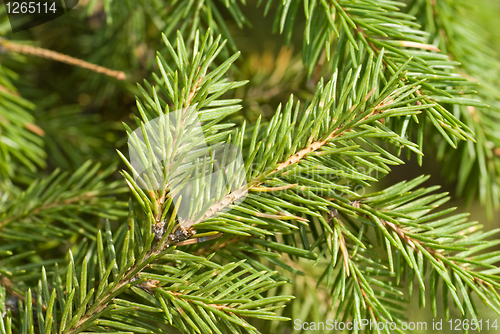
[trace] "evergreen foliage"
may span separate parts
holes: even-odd
[[[400,333],[410,301],[415,298],[437,318],[450,318],[453,306],[463,319],[481,320],[477,305],[480,301],[500,316],[499,229],[487,230],[445,204],[451,197],[436,186],[423,187],[428,175],[382,187],[378,182],[397,165],[425,162],[424,155],[436,155],[447,181],[456,182],[457,195],[471,202],[478,197],[491,217],[499,205],[500,159],[498,61],[477,26],[465,18],[466,1],[327,0],[237,1],[89,0],[53,22],[12,35],[4,8],[0,14],[0,247],[0,333],[289,333],[295,319],[324,322],[331,313],[339,321],[396,322]],[[301,63],[281,52],[273,72],[246,77],[249,65],[239,51],[251,24],[245,9],[258,6],[266,17],[274,11],[274,28],[289,49],[300,44]],[[225,174],[206,175],[184,161],[203,161],[203,167],[211,171],[228,164]],[[228,147],[241,147],[242,165],[226,163],[235,158]],[[197,177],[189,196],[179,196],[193,174]],[[137,170],[129,151],[139,155],[145,170]],[[179,215],[180,205],[188,203],[189,211]],[[202,127],[201,137],[191,130],[196,125]],[[238,175],[245,175],[246,183],[238,182]],[[158,130],[150,124],[160,118]],[[352,332],[377,332],[368,328]]]

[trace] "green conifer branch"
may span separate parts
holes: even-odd
[[[429,34],[428,40],[436,44],[461,65],[456,67],[456,71],[472,81],[479,82],[476,88],[478,98],[486,105],[482,106],[469,105],[459,107],[461,117],[468,127],[474,130],[476,141],[475,145],[461,143],[457,150],[446,153],[443,147],[439,146],[439,158],[443,161],[443,165],[446,170],[453,171],[450,175],[456,175],[457,185],[457,192],[459,196],[466,195],[469,202],[476,196],[485,204],[491,219],[494,210],[499,208],[498,195],[499,191],[498,158],[500,152],[495,149],[498,140],[496,135],[498,119],[498,94],[494,88],[497,83],[496,77],[492,73],[499,73],[498,66],[495,53],[491,50],[480,28],[471,22],[467,15],[462,14],[473,9],[465,2],[426,1],[424,2],[412,2],[408,10],[415,15],[418,21]]]
[[[12,85],[10,77],[15,76],[15,74],[2,66],[0,66],[0,135],[2,140],[0,140],[0,160],[4,162],[0,166],[0,174],[2,177],[0,184],[0,189],[5,190],[13,184],[9,181],[15,176],[14,171],[17,166],[24,166],[33,172],[39,167],[44,167],[46,155],[42,148],[42,141],[41,137],[45,133],[35,123],[34,117],[30,114],[29,110],[33,110],[35,106],[31,103],[20,96],[16,88]]]
[[[0,224],[0,238],[5,240],[14,239],[32,242],[36,240],[40,242],[55,240],[62,241],[73,233],[81,233],[91,238],[96,231],[95,227],[78,217],[78,214],[86,213],[98,216],[113,217],[117,218],[124,215],[124,211],[120,207],[120,202],[109,196],[125,189],[118,183],[105,184],[104,179],[115,170],[112,166],[98,175],[100,164],[96,164],[92,169],[90,160],[70,177],[64,173],[60,173],[57,170],[48,177],[32,184],[26,191],[17,196],[6,196],[0,208],[2,214]],[[41,225],[50,222],[62,222],[66,227],[53,225],[37,234],[26,234],[27,229],[39,230]],[[89,230],[92,234],[85,232]]]

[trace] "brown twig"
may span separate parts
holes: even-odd
[[[12,52],[35,56],[57,61],[79,67],[83,68],[115,78],[118,80],[126,80],[125,72],[113,70],[97,65],[66,55],[54,51],[36,47],[15,43],[4,39],[0,39],[0,47],[5,50]]]
[[[24,300],[24,296],[13,290],[13,284],[10,279],[0,274],[0,285],[4,287],[8,294],[15,297],[16,298],[22,300]]]

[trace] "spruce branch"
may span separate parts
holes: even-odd
[[[100,161],[104,166],[115,163],[114,151],[116,136],[117,129],[122,129],[121,124],[106,121],[102,115],[96,114],[90,114],[78,105],[71,105],[59,108],[40,108],[35,111],[35,116],[44,134],[43,138],[45,150],[50,164],[63,170],[76,170],[88,160]]]
[[[47,178],[34,182],[24,193],[6,193],[0,204],[0,238],[5,240],[12,239],[22,240],[26,242],[55,240],[64,241],[67,236],[77,232],[93,239],[96,228],[77,215],[87,213],[95,216],[116,217],[125,215],[123,209],[119,208],[121,203],[109,195],[118,194],[124,190],[118,182],[107,184],[103,181],[115,170],[113,166],[99,172],[100,164],[95,164],[92,168],[90,160],[77,170],[73,175],[69,176],[56,170]],[[23,232],[29,229],[40,230],[40,226],[51,222],[61,222],[66,228],[54,225],[36,234],[27,234]]]
[[[171,325],[184,329],[191,328],[198,333],[205,332],[227,333],[236,331],[240,326],[250,333],[258,332],[241,317],[257,317],[272,320],[286,320],[287,318],[276,316],[271,311],[279,306],[265,307],[270,305],[290,300],[292,296],[260,297],[261,292],[285,284],[269,279],[273,272],[267,273],[246,269],[236,271],[242,263],[232,263],[222,266],[202,257],[195,256],[179,251],[172,247],[162,251],[162,244],[151,245],[150,230],[135,226],[136,219],[131,211],[131,217],[125,233],[117,233],[123,237],[114,238],[107,223],[107,245],[105,249],[100,230],[96,238],[97,243],[90,247],[82,261],[81,274],[76,270],[81,266],[75,263],[72,257],[65,271],[66,281],[56,268],[52,293],[48,287],[47,277],[44,269],[37,292],[38,300],[37,322],[41,332],[79,333],[103,326],[146,333],[159,331],[143,320],[161,322],[168,321]],[[122,238],[123,249],[118,257],[110,250],[116,248],[116,242]],[[28,320],[28,328],[33,325],[33,313],[24,313]],[[128,291],[135,297],[131,300],[122,293]],[[90,289],[94,281],[99,283],[97,288]],[[145,244],[135,244],[135,240],[144,240]],[[56,291],[60,299],[59,303],[55,304]],[[26,295],[26,303],[31,303],[30,295]],[[172,261],[178,265],[163,264]],[[56,323],[51,319],[62,319]],[[141,225],[148,227],[147,222]],[[139,254],[135,252],[142,248]],[[227,298],[231,291],[231,298]]]
[[[442,265],[452,263],[436,249],[463,250],[459,241],[452,246],[445,246],[425,234],[419,236],[417,232],[432,230],[432,225],[422,227],[414,221],[443,202],[443,195],[432,195],[416,200],[420,196],[435,189],[418,191],[398,199],[374,193],[375,203],[390,200],[390,211],[364,203],[374,203],[354,193],[352,186],[346,187],[314,174],[308,165],[329,167],[335,154],[344,155],[373,170],[386,171],[386,164],[400,164],[400,160],[374,143],[369,144],[378,154],[373,154],[355,145],[354,139],[368,144],[361,136],[388,138],[397,146],[406,146],[421,154],[416,145],[391,132],[379,119],[389,120],[402,114],[416,114],[435,105],[423,104],[424,95],[420,94],[421,82],[399,86],[405,77],[405,67],[401,68],[379,90],[382,55],[375,61],[369,60],[365,66],[356,68],[354,74],[348,74],[340,92],[335,91],[336,76],[323,87],[320,82],[314,100],[304,111],[300,118],[292,100],[285,106],[283,114],[279,108],[265,131],[260,130],[259,123],[255,126],[248,145],[249,158],[245,163],[250,182],[246,187],[228,194],[196,219],[180,220],[177,226],[185,231],[191,228],[212,230],[240,235],[233,240],[228,236],[213,248],[219,255],[231,261],[248,258],[244,252],[249,252],[299,275],[297,270],[283,262],[266,249],[295,256],[314,259],[318,256],[310,250],[323,243],[327,235],[334,235],[330,243],[332,259],[323,276],[331,276],[337,263],[337,254],[341,254],[340,275],[349,280],[349,293],[358,301],[354,311],[359,322],[362,318],[362,308],[368,317],[377,321],[399,319],[402,315],[388,310],[390,302],[381,303],[381,294],[371,286],[391,287],[384,282],[373,277],[367,278],[367,271],[379,274],[388,267],[383,265],[373,269],[361,266],[355,262],[362,260],[374,265],[377,261],[370,260],[363,251],[367,226],[374,226],[378,235],[385,240],[389,255],[390,276],[396,276],[399,284],[402,268],[408,268],[418,279],[423,292],[425,288],[422,272],[425,257],[444,281],[462,312],[456,289],[464,284],[474,284],[474,290],[484,297],[495,285],[487,287],[478,286],[472,275],[459,266],[452,265],[446,270]],[[288,238],[299,228],[286,222],[288,216],[298,223],[308,225],[318,220],[323,232],[309,249],[302,250]],[[363,222],[351,232],[336,215],[328,222],[320,213],[337,211],[340,216],[353,216]],[[159,249],[166,249],[196,232],[190,232],[177,238],[171,219],[163,239],[164,245]],[[376,180],[366,174],[354,173],[348,176],[359,183],[367,185]],[[283,243],[264,239],[268,229],[283,233]],[[243,192],[254,187],[259,191],[250,192],[243,204],[231,205],[233,201],[246,194]],[[270,272],[271,268],[250,260],[248,268],[263,269]],[[274,146],[267,144],[263,140],[273,143],[279,132],[290,133]],[[387,193],[400,196],[404,185],[387,189]],[[352,298],[348,298],[346,306],[338,307],[339,313],[352,308]],[[401,258],[396,263],[407,263],[395,269],[392,253]],[[184,90],[185,101],[191,101],[192,90]],[[129,185],[138,193],[140,189],[129,176]],[[159,217],[164,215],[146,207],[145,212]],[[419,226],[416,232],[400,228],[400,224],[411,227]],[[212,219],[213,215],[230,206],[232,211],[223,213]],[[347,197],[334,195],[333,189],[343,190]],[[279,210],[288,202],[298,205]],[[410,189],[424,180],[420,179],[411,183]],[[468,300],[468,292],[462,289],[462,297]],[[364,160],[361,156],[371,157],[375,163]],[[257,156],[260,163],[256,166],[252,163]],[[183,47],[178,38],[177,45],[181,52]],[[177,66],[182,69],[183,62],[176,60]],[[198,83],[191,81],[195,91],[198,87]],[[413,199],[409,208],[403,204]],[[236,129],[234,138],[241,137]],[[143,202],[147,200],[145,195],[140,197]],[[490,276],[488,283],[495,284]],[[303,213],[309,218],[299,218]],[[256,251],[256,245],[264,248]],[[270,191],[265,191],[267,183]]]
[[[11,78],[14,74],[4,67],[0,66],[0,148],[0,160],[5,163],[0,164],[0,174],[2,177],[2,182],[0,182],[0,189],[7,190],[15,176],[14,171],[17,166],[24,166],[33,172],[39,167],[46,167],[45,161],[46,155],[42,148],[43,144],[42,137],[44,133],[35,123],[35,119],[30,113],[35,107],[32,103],[23,98],[17,91],[16,87],[11,82]]]
[[[136,286],[162,294],[163,298],[167,298],[163,304],[169,300],[176,308],[180,307],[185,309],[189,312],[179,314],[188,322],[186,324],[177,317],[172,318],[171,323],[182,328],[187,328],[184,326],[191,326],[195,328],[199,325],[206,329],[212,322],[207,325],[203,325],[202,319],[197,316],[194,319],[186,318],[186,314],[196,315],[197,313],[192,310],[191,304],[183,300],[188,298],[187,294],[182,294],[183,298],[179,294],[163,293],[163,290],[157,290],[155,286],[158,275],[154,275],[155,280],[146,280],[146,283],[136,279],[147,277],[144,272],[145,268],[149,265],[153,266],[155,261],[159,260],[163,257],[170,260],[175,260],[180,257],[185,256],[197,262],[202,261],[203,265],[210,264],[205,258],[199,258],[185,254],[180,253],[175,251],[174,244],[182,239],[175,238],[175,234],[169,234],[173,229],[173,225],[175,214],[171,216],[170,222],[166,225],[170,227],[156,245],[151,245],[155,236],[151,230],[151,226],[158,223],[148,211],[146,212],[149,218],[143,223],[146,228],[138,229],[130,225],[123,243],[124,248],[121,253],[120,265],[118,267],[119,272],[115,274],[115,280],[107,285],[103,285],[104,283],[103,279],[107,279],[114,270],[116,261],[113,254],[112,262],[106,266],[103,262],[105,257],[100,234],[98,232],[97,244],[100,270],[101,282],[100,286],[93,300],[92,306],[88,308],[86,312],[75,317],[68,324],[62,323],[62,330],[69,333],[75,333],[86,330],[90,327],[102,325],[124,327],[117,322],[106,320],[97,320],[112,311],[116,307],[110,304],[113,298],[122,292]],[[219,310],[219,308],[211,306],[214,302],[200,303],[205,297],[201,296],[193,299],[193,303],[198,307],[205,308],[205,312],[209,314],[213,313],[223,317],[223,325],[234,329],[235,324],[247,328],[249,332],[253,333],[253,327],[248,325],[238,317],[238,313],[247,316],[258,316],[261,318],[266,318],[278,320],[284,320],[278,317],[274,317],[269,311],[254,311],[245,309],[282,301],[289,300],[289,297],[284,297],[274,298],[267,300],[260,299],[258,303],[248,303],[237,308],[232,307],[230,312],[231,316],[223,316],[224,312]],[[145,244],[140,246],[140,252],[134,256],[134,235],[132,231],[140,232],[139,234],[146,233],[139,239],[145,241]],[[199,93],[198,84],[194,84],[193,88],[185,90],[184,96],[187,101],[191,101],[196,97],[196,93]],[[163,211],[168,211],[169,202],[164,204],[168,206],[163,206],[162,200],[155,200],[157,211],[155,217],[160,217],[164,216]],[[221,273],[221,278],[240,264],[236,263],[225,269],[217,265],[216,268],[224,269]],[[245,282],[254,277],[260,277],[257,282],[261,281],[267,277],[262,277],[262,273],[257,272],[252,276],[246,277]],[[89,302],[84,300],[86,297],[90,298],[91,292],[87,295],[83,289],[80,293],[80,301],[85,301],[84,305]],[[243,299],[255,296],[255,292],[250,292],[240,295]],[[264,286],[260,283],[254,285],[259,294]],[[217,41],[215,41],[215,47],[210,47],[209,51],[212,55],[216,51]],[[136,294],[140,294],[145,298],[146,296],[137,289],[132,289]],[[171,314],[173,310],[167,310],[164,304],[163,311],[167,314]],[[214,74],[207,76],[211,80],[218,77]],[[218,332],[226,327],[216,326]],[[128,180],[130,185],[136,185],[133,180]],[[136,219],[130,219],[129,224],[133,224]],[[156,103],[149,106],[157,108],[158,104]],[[190,270],[189,276],[193,275],[195,271]],[[136,327],[128,326],[128,328],[134,328],[134,330],[140,330]],[[81,286],[88,286],[82,280]],[[194,269],[198,270],[201,268],[197,265]],[[235,290],[238,285],[235,285],[231,290]],[[48,293],[46,293],[46,300],[49,300]],[[214,70],[217,75],[221,71]],[[228,66],[222,64],[222,69]],[[159,196],[165,196],[159,191]],[[276,286],[273,282],[270,287]],[[113,241],[108,238],[108,243]],[[171,252],[174,256],[168,256]],[[210,289],[208,290],[213,292],[216,290]],[[214,275],[203,275],[205,277]],[[170,78],[164,77],[167,81]],[[221,87],[226,90],[231,87],[226,88]],[[223,111],[225,115],[228,111]],[[147,117],[144,112],[143,117]],[[221,117],[214,113],[216,117]],[[86,262],[83,267],[87,267]],[[156,265],[156,269],[161,268]],[[215,283],[219,279],[214,279]],[[183,62],[178,64],[182,66]],[[240,273],[246,273],[248,270]],[[224,289],[219,292],[228,290]],[[210,62],[212,58],[207,60]],[[126,320],[121,318],[122,321]]]
[[[476,195],[487,208],[489,218],[492,218],[493,210],[499,208],[498,195],[499,191],[498,186],[498,155],[495,149],[499,143],[495,134],[499,117],[498,112],[498,94],[493,87],[497,85],[496,75],[491,73],[499,73],[495,52],[490,49],[489,42],[485,40],[483,33],[478,33],[481,29],[473,23],[465,12],[474,10],[467,3],[461,2],[448,3],[444,1],[427,1],[423,2],[412,2],[408,8],[409,12],[416,16],[423,29],[429,33],[428,40],[441,46],[452,59],[462,64],[454,71],[477,83],[477,95],[482,105],[459,106],[460,117],[468,127],[474,130],[476,141],[474,145],[461,143],[457,150],[448,152],[439,144],[439,157],[445,169],[453,172],[449,173],[449,180],[457,180],[457,192],[459,196],[465,195],[469,203]],[[456,179],[451,175],[460,175]]]
[[[295,189],[307,190],[307,187],[301,186],[297,182],[297,176],[292,173],[295,168],[300,171],[308,166],[297,167],[298,164],[307,162],[310,158],[312,163],[323,155],[308,156],[308,154],[323,150],[326,145],[332,142],[340,141],[342,137],[357,138],[356,129],[366,129],[363,135],[375,130],[367,124],[374,124],[380,129],[389,130],[377,120],[383,117],[387,119],[394,115],[398,116],[398,105],[406,105],[401,108],[401,112],[411,112],[425,108],[420,99],[415,99],[411,94],[418,91],[420,87],[415,84],[397,89],[402,77],[394,76],[381,93],[374,99],[369,100],[374,92],[367,84],[370,80],[371,71],[365,71],[365,77],[360,85],[365,94],[353,94],[357,100],[348,103],[348,111],[340,121],[333,116],[325,117],[326,113],[321,114],[321,107],[326,107],[322,110],[327,110],[331,107],[335,107],[336,112],[341,113],[345,100],[341,99],[348,96],[358,77],[354,77],[353,81],[345,83],[343,87],[349,87],[338,94],[332,91],[333,84],[327,84],[323,90],[321,85],[318,89],[318,94],[313,103],[305,110],[304,119],[293,117],[300,124],[308,124],[307,117],[315,118],[318,122],[318,114],[329,120],[333,120],[333,125],[326,124],[322,129],[320,121],[314,129],[306,128],[312,132],[308,135],[300,134],[295,137],[305,138],[304,142],[307,146],[303,149],[292,141],[287,146],[296,150],[294,154],[288,155],[281,151],[274,152],[270,150],[270,146],[265,146],[261,143],[257,144],[259,125],[255,127],[249,150],[251,159],[245,163],[251,167],[252,159],[257,156],[268,157],[254,169],[247,168],[251,177],[250,188],[254,185],[260,189],[254,194],[250,193],[247,198],[248,206],[240,205],[232,207],[236,212],[240,210],[260,218],[271,218],[270,216],[262,215],[252,210],[251,206],[260,202],[268,205],[273,202],[264,190],[263,183],[271,181],[288,181],[283,184],[272,184],[270,188],[280,190],[273,194],[275,206],[283,205],[284,201],[280,202],[276,201],[276,197],[288,200],[295,200],[292,194]],[[444,262],[448,265],[452,262],[438,251],[430,251],[430,249],[446,249],[456,251],[464,250],[459,242],[449,247],[432,240],[431,236],[419,236],[414,233],[399,228],[397,224],[403,224],[407,226],[417,226],[425,231],[432,229],[423,227],[412,222],[423,214],[442,203],[443,195],[428,196],[412,203],[412,207],[419,209],[411,215],[403,205],[402,212],[397,212],[396,208],[407,201],[434,189],[420,191],[398,200],[392,199],[390,207],[392,211],[387,211],[380,208],[366,206],[361,198],[354,193],[349,193],[350,189],[340,188],[349,194],[349,199],[334,198],[340,202],[330,204],[344,214],[357,216],[356,211],[365,215],[383,236],[389,242],[388,247],[395,247],[396,250],[387,251],[391,254],[396,253],[406,261],[407,265],[414,275],[418,277],[422,290],[424,286],[422,267],[424,256],[432,264],[447,286],[449,291],[454,297],[459,309],[464,312],[456,293],[456,286],[469,285],[475,285],[471,289],[477,292],[484,300],[488,300],[485,294],[492,294],[491,288],[496,285],[495,280],[490,277],[489,284],[493,284],[488,287],[478,286],[476,279],[470,279],[470,275],[479,276],[476,272],[466,274],[466,269],[451,264],[448,268],[450,273],[442,268]],[[375,293],[359,268],[354,266],[348,254],[346,240],[354,241],[357,245],[362,244],[361,237],[356,238],[353,233],[340,226],[344,225],[338,222],[334,229],[324,224],[325,218],[321,219],[316,210],[322,211],[323,200],[309,192],[308,196],[317,199],[316,203],[309,201],[305,198],[295,199],[300,204],[310,208],[301,212],[311,214],[313,218],[320,219],[326,233],[337,233],[336,245],[341,248],[342,262],[347,269],[341,271],[345,276],[349,272],[355,277],[350,286],[358,293],[356,297],[360,302],[359,307],[363,305],[371,318],[376,320],[387,319],[391,320],[392,316],[376,297]],[[220,221],[227,223],[236,220],[257,223],[256,219],[249,220],[247,216],[224,213],[216,218],[217,224],[211,223],[209,218],[218,211],[231,204],[231,200],[237,199],[243,192],[237,191],[227,195],[224,199],[207,210],[207,213],[196,221],[179,223],[191,227],[213,229],[228,232],[227,228],[221,230]],[[247,258],[243,253],[236,251],[242,242],[251,247],[240,248],[247,251],[254,248],[256,244],[282,252],[299,255],[306,256],[307,252],[302,252],[294,248],[269,242],[258,241],[261,239],[239,237],[237,242],[221,242],[222,247],[216,249],[229,259],[234,259],[238,257]],[[271,121],[269,127],[265,133],[265,138],[272,142],[276,133],[280,131],[288,134],[287,128],[291,126],[293,105],[291,101],[285,108],[285,113],[281,114],[279,110]],[[257,230],[242,226],[230,225],[234,228],[233,233],[265,233],[262,229]],[[393,160],[378,160],[386,162],[400,163],[399,159],[396,158],[380,148],[371,144],[373,148]],[[334,97],[340,95],[340,106],[334,104],[334,100],[322,100],[323,96],[330,96]],[[399,281],[401,266],[395,274],[394,261],[391,256],[389,261],[392,273],[397,275]],[[274,256],[259,250],[258,254],[265,257],[274,264],[280,261],[271,260]],[[400,195],[402,186],[398,185],[388,191]],[[469,299],[468,291],[461,289],[462,296],[465,300]],[[271,213],[273,219],[282,220],[287,216],[281,216]],[[415,104],[414,108],[408,107],[405,98]],[[402,143],[402,138],[396,136],[392,138],[397,143]],[[421,182],[421,179],[411,183],[412,187]],[[322,130],[326,139],[321,139],[320,130]],[[341,152],[348,156],[353,153],[347,151]],[[303,177],[301,183],[305,182],[312,183]],[[348,143],[352,145],[344,144],[347,148],[351,148],[353,143]],[[376,70],[373,74],[375,78],[379,77]],[[290,157],[280,162],[280,157]],[[318,190],[318,188],[309,186],[310,190]],[[229,252],[224,252],[224,247],[229,247]],[[472,309],[468,308],[468,312],[474,316]],[[430,201],[435,201],[434,204],[426,206]],[[263,267],[254,262],[250,265]],[[466,233],[467,229],[462,229],[461,234]],[[361,314],[360,309],[356,308],[357,314]],[[327,184],[323,183],[322,187],[327,189]],[[287,266],[289,270],[293,271],[293,267]],[[371,279],[375,284],[380,281]],[[288,123],[279,123],[289,119]],[[385,96],[383,92],[391,92]],[[359,68],[356,73],[362,73]],[[416,94],[423,99],[422,94]],[[335,150],[327,153],[334,154]],[[323,164],[328,165],[324,159]],[[395,262],[401,263],[403,261],[399,260]],[[404,71],[400,70],[399,76]],[[414,145],[414,151],[418,152]],[[272,228],[278,228],[274,224]],[[363,220],[364,225],[368,223]],[[281,266],[286,267],[282,262]],[[316,123],[308,122],[312,125]],[[300,130],[304,126],[299,126]],[[375,272],[380,273],[380,269]],[[468,225],[460,228],[469,227]],[[344,234],[349,237],[346,239]],[[372,135],[376,136],[376,132]]]
[[[227,195],[220,201],[211,206],[206,213],[195,221],[185,221],[186,226],[193,226],[209,218],[219,211],[231,205],[232,202],[240,198],[248,190],[259,187],[275,176],[286,175],[287,167],[298,163],[308,155],[313,153],[346,134],[354,137],[358,136],[353,130],[361,128],[365,125],[382,118],[393,117],[404,110],[413,113],[419,113],[419,109],[427,108],[421,104],[415,107],[405,107],[399,108],[398,102],[413,91],[419,88],[415,85],[410,85],[391,91],[391,88],[397,88],[397,75],[402,75],[402,68],[391,81],[393,86],[388,85],[370,105],[365,105],[375,91],[376,87],[372,88],[367,92],[368,88],[366,84],[378,76],[369,69],[362,80],[364,84],[361,88],[365,90],[365,96],[359,95],[358,100],[349,103],[350,107],[342,117],[332,116],[331,120],[332,124],[324,124],[323,131],[327,130],[323,138],[317,133],[306,134],[299,132],[295,133],[296,142],[289,145],[295,149],[287,152],[267,153],[268,158],[259,164],[255,170],[251,170],[251,180],[244,189],[240,189]],[[296,123],[311,125],[316,113],[323,109],[323,115],[331,108],[335,108],[337,115],[341,115],[344,100],[336,106],[333,99],[324,101],[320,101],[320,96],[347,96],[358,78],[354,75],[350,83],[344,85],[348,88],[340,93],[334,91],[335,78],[323,88],[321,83],[318,87],[315,102],[308,107],[305,111],[303,119],[299,119]],[[284,121],[290,118],[293,105],[292,97],[285,108],[285,115],[278,110],[271,123],[273,127],[267,131],[275,136],[280,131],[292,126]],[[257,125],[253,134],[249,156],[253,159],[259,154],[257,150],[261,148],[260,156],[267,155],[262,151],[263,145],[256,145],[255,141],[258,135],[259,126]],[[269,160],[274,163],[264,169],[265,164]],[[279,187],[281,189],[292,189],[291,185]],[[248,160],[245,165],[251,166],[252,160]],[[319,131],[321,123],[312,131]],[[356,70],[357,76],[361,71],[361,66]],[[280,158],[287,158],[279,163]],[[369,66],[375,66],[371,61]],[[300,149],[300,144],[305,145]],[[290,136],[290,141],[294,137]]]
[[[192,43],[195,39],[196,32],[203,34],[210,30],[215,35],[219,35],[228,40],[229,50],[223,50],[222,57],[227,58],[229,54],[228,51],[236,52],[237,48],[225,18],[221,6],[227,11],[239,28],[246,26],[250,26],[250,21],[246,18],[238,1],[205,1],[200,3],[190,2],[186,4],[181,2],[175,1],[167,4],[139,1],[134,0],[125,10],[118,3],[110,3],[103,6],[96,6],[96,2],[89,2],[87,5],[87,15],[96,15],[100,12],[104,12],[107,17],[106,22],[108,27],[120,22],[123,16],[130,16],[132,12],[139,12],[150,19],[159,31],[163,32],[168,39],[173,39],[178,31],[186,38],[186,43]],[[245,5],[244,1],[240,2]]]
[[[409,182],[402,182],[377,193],[358,199],[357,206],[349,208],[357,213],[353,217],[361,221],[361,226],[357,225],[356,229],[366,235],[368,226],[379,229],[382,235],[380,245],[386,248],[389,262],[381,269],[385,270],[390,269],[389,274],[397,279],[396,284],[402,283],[404,271],[410,272],[409,280],[416,276],[419,283],[421,305],[425,305],[425,294],[426,286],[425,279],[426,265],[430,265],[432,285],[431,296],[433,314],[437,316],[436,302],[439,278],[443,281],[444,294],[451,294],[462,315],[467,313],[474,319],[478,319],[470,301],[470,294],[474,292],[489,306],[498,313],[498,300],[494,295],[499,286],[498,277],[490,274],[498,271],[487,259],[497,256],[495,250],[473,256],[477,252],[482,252],[498,243],[494,240],[484,240],[499,231],[497,230],[482,232],[476,223],[467,223],[466,216],[462,214],[436,219],[452,211],[448,209],[428,214],[448,199],[442,194],[433,195],[429,194],[436,188],[421,189],[417,191],[409,191],[428,179],[421,177]],[[351,223],[344,210],[339,210],[339,216]],[[334,262],[337,257],[339,242],[332,251]],[[356,254],[357,243],[350,240],[352,252]],[[323,277],[331,276],[332,269],[326,269]],[[464,307],[457,294],[460,293],[465,302]],[[407,269],[400,265],[406,261]],[[373,273],[383,274],[375,268]],[[346,275],[345,271],[338,275]],[[362,297],[362,292],[358,297]]]
[[[303,48],[303,59],[310,74],[316,66],[319,56],[322,64],[326,61],[333,68],[343,69],[345,74],[351,67],[355,67],[360,63],[356,59],[364,60],[371,54],[377,55],[384,49],[383,62],[386,66],[386,73],[392,74],[411,57],[410,69],[407,79],[413,82],[426,78],[430,79],[423,84],[423,89],[416,93],[426,97],[421,103],[439,103],[426,111],[426,116],[452,147],[456,147],[457,140],[474,139],[471,130],[461,121],[443,107],[443,102],[457,105],[484,106],[485,104],[475,99],[464,97],[464,93],[474,93],[469,87],[476,84],[451,73],[441,66],[448,59],[439,53],[440,49],[428,42],[426,34],[416,29],[414,18],[399,11],[400,3],[396,1],[375,4],[371,2],[353,3],[349,1],[330,1],[310,3],[306,1],[304,5],[304,13],[306,20]],[[275,20],[275,27],[279,27],[279,31],[285,35],[287,45],[290,46],[293,25],[302,1],[289,0],[278,4]],[[407,117],[392,120],[390,127],[402,136],[407,136],[411,133],[412,119],[417,123],[415,117]],[[418,125],[418,133],[422,138],[423,125]],[[265,10],[266,14],[271,7],[272,1],[268,1]],[[421,156],[417,156],[418,162],[422,163]],[[419,141],[421,151],[424,141]],[[316,78],[320,73],[317,67]],[[446,62],[451,66],[453,62]]]

